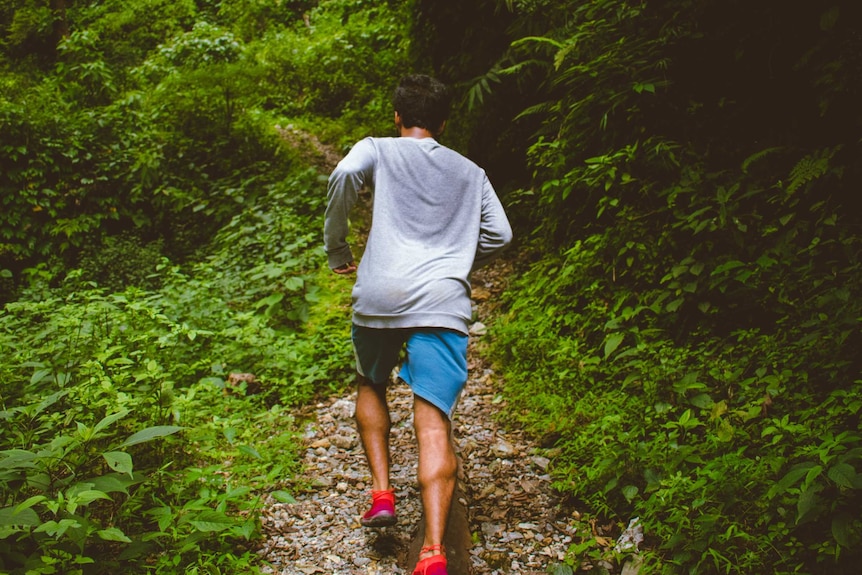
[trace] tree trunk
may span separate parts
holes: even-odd
[[[69,26],[66,13],[67,4],[67,0],[50,0],[50,4],[51,10],[54,16],[53,27],[53,46],[58,47],[61,41],[69,36]]]

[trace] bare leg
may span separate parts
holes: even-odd
[[[418,396],[414,396],[414,423],[419,449],[419,459],[418,478],[425,515],[425,536],[422,547],[442,544],[456,482],[457,462],[455,451],[451,439],[451,424],[447,416],[435,406]],[[437,555],[439,551],[435,550],[424,556]]]
[[[356,403],[356,420],[360,437],[369,466],[372,478],[372,490],[386,490],[390,488],[389,480],[390,464],[389,439],[391,424],[386,396],[386,385],[372,385],[369,379],[358,375],[358,389]]]

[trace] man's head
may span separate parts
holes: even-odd
[[[393,102],[395,110],[400,118],[401,124],[404,128],[422,128],[437,136],[442,131],[443,126],[448,117],[451,100],[451,96],[448,89],[444,84],[429,76],[417,74],[403,77],[394,93]]]

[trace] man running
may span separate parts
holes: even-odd
[[[356,422],[372,477],[372,505],[360,522],[369,528],[396,524],[394,490],[390,484],[390,416],[385,392],[393,369],[401,362],[398,377],[410,386],[414,394],[414,426],[419,448],[418,479],[425,516],[425,537],[414,575],[446,575],[446,560],[442,543],[456,481],[457,459],[451,439],[451,418],[467,377],[467,342],[471,308],[469,274],[490,260],[512,241],[512,230],[502,206],[484,171],[471,161],[436,141],[446,125],[451,99],[446,86],[427,75],[412,75],[402,78],[394,94],[394,121],[400,137],[364,139],[357,143],[335,168],[329,179],[324,238],[329,267],[339,274],[357,273],[353,291],[353,339],[358,377]],[[364,185],[373,192],[373,218],[366,246],[358,269],[348,242],[348,215]]]

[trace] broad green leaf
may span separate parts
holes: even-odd
[[[35,526],[40,524],[40,520],[37,514],[32,509],[26,508],[16,511],[17,507],[8,507],[0,509],[0,526],[22,525],[25,526]]]
[[[173,510],[169,506],[165,505],[166,506],[156,507],[146,511],[145,514],[154,517],[158,523],[160,531],[164,531],[174,520]]]
[[[80,505],[86,505],[96,500],[101,499],[111,500],[110,496],[103,492],[98,490],[90,489],[91,490],[86,490],[79,493],[75,494],[74,499]]]
[[[723,442],[731,441],[734,437],[735,431],[734,427],[725,419],[720,420],[719,428],[717,434],[718,439]]]
[[[814,481],[816,479],[821,475],[823,471],[823,467],[818,464],[811,467],[808,471],[806,475],[805,481],[803,485],[807,487],[811,485]]]
[[[257,309],[266,306],[268,307],[276,304],[281,302],[284,298],[284,293],[277,292],[268,296],[257,301],[253,306]]]
[[[93,488],[106,493],[128,493],[128,488],[148,480],[146,476],[140,473],[133,473],[130,478],[128,472],[121,471],[116,473],[108,473],[87,479],[87,483],[91,484]]]
[[[715,268],[711,274],[713,276],[719,275],[725,272],[745,265],[743,262],[735,260],[731,260],[720,265]]]
[[[211,385],[219,389],[225,389],[225,382],[223,378],[212,376],[208,377],[200,378],[199,383],[207,385]]]
[[[679,424],[683,426],[691,419],[692,415],[692,413],[690,409],[688,409],[680,416],[679,420]]]
[[[44,380],[54,371],[50,368],[44,368],[42,369],[35,370],[31,377],[30,383],[31,385],[42,382]]]
[[[14,513],[17,514],[26,509],[32,508],[35,505],[48,499],[43,495],[36,495],[32,496],[23,502],[18,504],[15,508]]]
[[[277,501],[281,503],[294,504],[298,501],[289,493],[282,490],[278,490],[271,493],[271,496]]]
[[[200,531],[207,532],[215,532],[224,530],[229,528],[236,523],[224,513],[215,511],[208,511],[202,513],[195,519],[189,521],[194,527]]]
[[[698,372],[689,372],[678,382],[674,384],[673,388],[676,393],[683,394],[690,391],[702,390],[706,388],[705,384],[697,380],[699,376]]]
[[[42,399],[36,408],[36,414],[40,413],[58,401],[63,397],[69,393],[69,390],[61,390]]]
[[[126,408],[114,414],[105,417],[101,420],[94,426],[92,434],[94,435],[106,428],[120,419],[126,416],[130,412]]]
[[[662,478],[661,472],[659,470],[648,468],[644,472],[644,478],[647,484],[646,489],[647,492],[656,490],[660,487]]]
[[[228,491],[225,495],[226,499],[234,499],[241,498],[251,492],[251,488],[247,486],[241,486],[232,489]]]
[[[622,492],[627,501],[631,502],[639,493],[639,487],[632,485],[627,485],[622,488]]]
[[[710,416],[710,420],[714,420],[724,415],[728,410],[727,400],[722,400],[712,405],[711,410]]]
[[[617,349],[624,339],[624,333],[614,333],[609,336],[605,343],[604,350],[604,357],[607,358]]]
[[[80,422],[76,422],[77,432],[85,442],[90,440],[92,436],[92,431],[89,427],[84,424]]]
[[[831,530],[832,534],[836,541],[844,548],[849,549],[854,546],[854,538],[852,528],[852,517],[847,513],[839,513],[832,519]]]
[[[222,431],[224,436],[230,444],[234,443],[237,436],[238,432],[235,428],[231,427],[227,427]]]
[[[24,450],[13,449],[0,452],[0,470],[7,469],[13,469],[32,468],[36,466],[34,460],[38,457],[35,453]]]
[[[145,480],[143,476],[135,477],[127,477],[129,471],[122,471],[118,473],[111,473],[88,479],[87,482],[91,484],[93,488],[107,493],[118,492],[128,494],[128,488]]]
[[[153,426],[137,432],[130,436],[121,444],[117,447],[121,448],[146,442],[156,438],[163,437],[174,434],[183,429],[183,427],[177,426]]]
[[[108,465],[112,469],[120,473],[127,473],[131,478],[133,469],[133,464],[131,456],[127,453],[118,451],[111,451],[102,454]]]
[[[258,451],[252,447],[247,445],[240,445],[237,449],[242,453],[250,456],[255,459],[262,459],[262,458]]]
[[[854,488],[856,482],[857,474],[853,466],[846,463],[840,463],[831,467],[828,471],[827,476],[839,486],[847,488]]]
[[[53,536],[58,539],[70,528],[78,528],[82,526],[76,521],[72,519],[63,519],[59,522],[52,520],[48,521],[38,526],[33,532],[44,532],[51,536]]]
[[[813,489],[807,489],[801,493],[797,502],[797,514],[796,523],[798,524],[806,519],[807,516],[814,511],[818,503],[816,495]]]
[[[780,493],[785,491],[790,487],[796,484],[801,478],[807,474],[810,469],[815,465],[809,461],[795,466],[776,484],[777,492]]]
[[[702,409],[711,409],[715,403],[711,397],[706,393],[700,393],[691,398],[690,403],[695,406]]]
[[[97,535],[102,539],[108,541],[114,541],[118,542],[131,543],[131,539],[126,536],[121,530],[115,527],[111,527],[109,528],[97,531]]]
[[[245,521],[241,526],[232,528],[232,532],[241,536],[246,540],[251,540],[254,535],[256,530],[256,526],[255,522],[251,521]]]
[[[293,276],[284,281],[284,287],[289,291],[293,292],[301,290],[304,286],[304,281],[302,277],[297,276]]]

